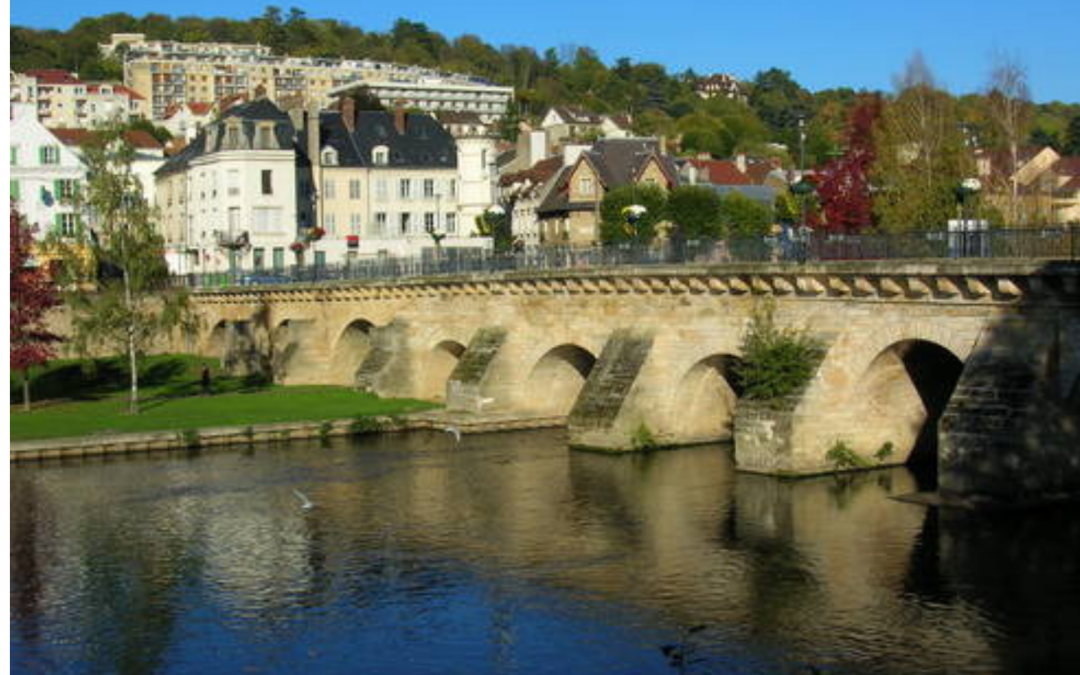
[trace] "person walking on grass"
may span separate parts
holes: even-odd
[[[209,366],[204,364],[201,371],[201,395],[206,396],[210,395],[211,381],[211,376]]]

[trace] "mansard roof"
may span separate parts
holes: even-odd
[[[395,113],[380,111],[358,111],[352,131],[346,127],[340,111],[320,112],[319,150],[331,147],[338,153],[337,165],[348,167],[373,167],[373,149],[384,146],[388,151],[387,164],[379,166],[394,168],[438,168],[453,169],[457,167],[457,148],[453,137],[432,117],[425,113],[404,113],[404,128],[400,133],[395,124]]]

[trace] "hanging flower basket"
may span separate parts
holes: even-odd
[[[300,241],[295,241],[290,245],[289,249],[295,253],[299,253],[303,252],[306,247],[305,243]]]
[[[360,237],[357,235],[346,235],[347,248],[358,248],[360,241]]]
[[[305,236],[308,241],[317,241],[323,238],[326,233],[324,229],[318,226],[311,228],[307,231]]]

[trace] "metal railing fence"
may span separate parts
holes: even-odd
[[[1080,225],[1037,229],[998,229],[979,232],[928,231],[893,234],[880,233],[849,235],[814,233],[806,237],[735,237],[719,240],[668,241],[650,245],[616,244],[590,247],[546,246],[513,252],[496,252],[475,248],[427,248],[421,256],[360,259],[338,265],[311,265],[174,275],[173,285],[201,288],[359,280],[392,280],[444,275],[480,274],[510,271],[578,269],[629,266],[747,263],[794,264],[835,261],[984,259],[1035,259],[1080,260]]]

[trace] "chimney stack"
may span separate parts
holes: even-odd
[[[406,113],[400,102],[394,110],[394,125],[399,135],[404,135],[406,130]]]
[[[311,104],[306,107],[305,111],[307,132],[306,147],[309,159],[314,164],[321,162],[320,153],[320,112],[317,104]]]
[[[746,173],[747,168],[746,155],[742,153],[738,153],[735,158],[735,162],[738,169],[741,173]]]
[[[350,133],[355,131],[357,116],[355,100],[349,96],[344,96],[341,100],[340,107],[342,120],[345,126]]]

